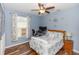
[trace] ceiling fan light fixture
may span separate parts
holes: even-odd
[[[48,15],[50,13],[49,10],[55,8],[55,6],[53,6],[45,7],[44,4],[40,3],[38,3],[38,5],[39,9],[35,9],[32,11],[38,11],[39,16],[41,14],[47,13]]]
[[[46,10],[42,9],[38,12],[43,13],[45,13],[45,11]]]

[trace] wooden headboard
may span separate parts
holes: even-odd
[[[61,30],[49,30],[47,31],[54,32],[58,32],[63,33],[63,40],[65,40],[66,32],[67,31]]]

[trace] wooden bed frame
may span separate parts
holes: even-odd
[[[65,40],[66,32],[67,31],[61,30],[49,30],[47,31],[54,32],[58,32],[63,33],[63,42]]]

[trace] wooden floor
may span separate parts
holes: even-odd
[[[34,50],[29,47],[29,43],[25,43],[23,44],[9,48],[8,47],[5,51],[5,55],[38,55]],[[63,50],[62,48],[57,54],[58,55],[64,55]],[[77,55],[79,55],[79,54],[75,53],[72,54]]]
[[[9,48],[5,50],[5,55],[37,55],[37,54],[34,50],[30,48],[28,43],[26,43],[13,47]]]

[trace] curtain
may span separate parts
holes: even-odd
[[[12,14],[12,39],[15,40],[16,40],[16,20],[17,14]]]

